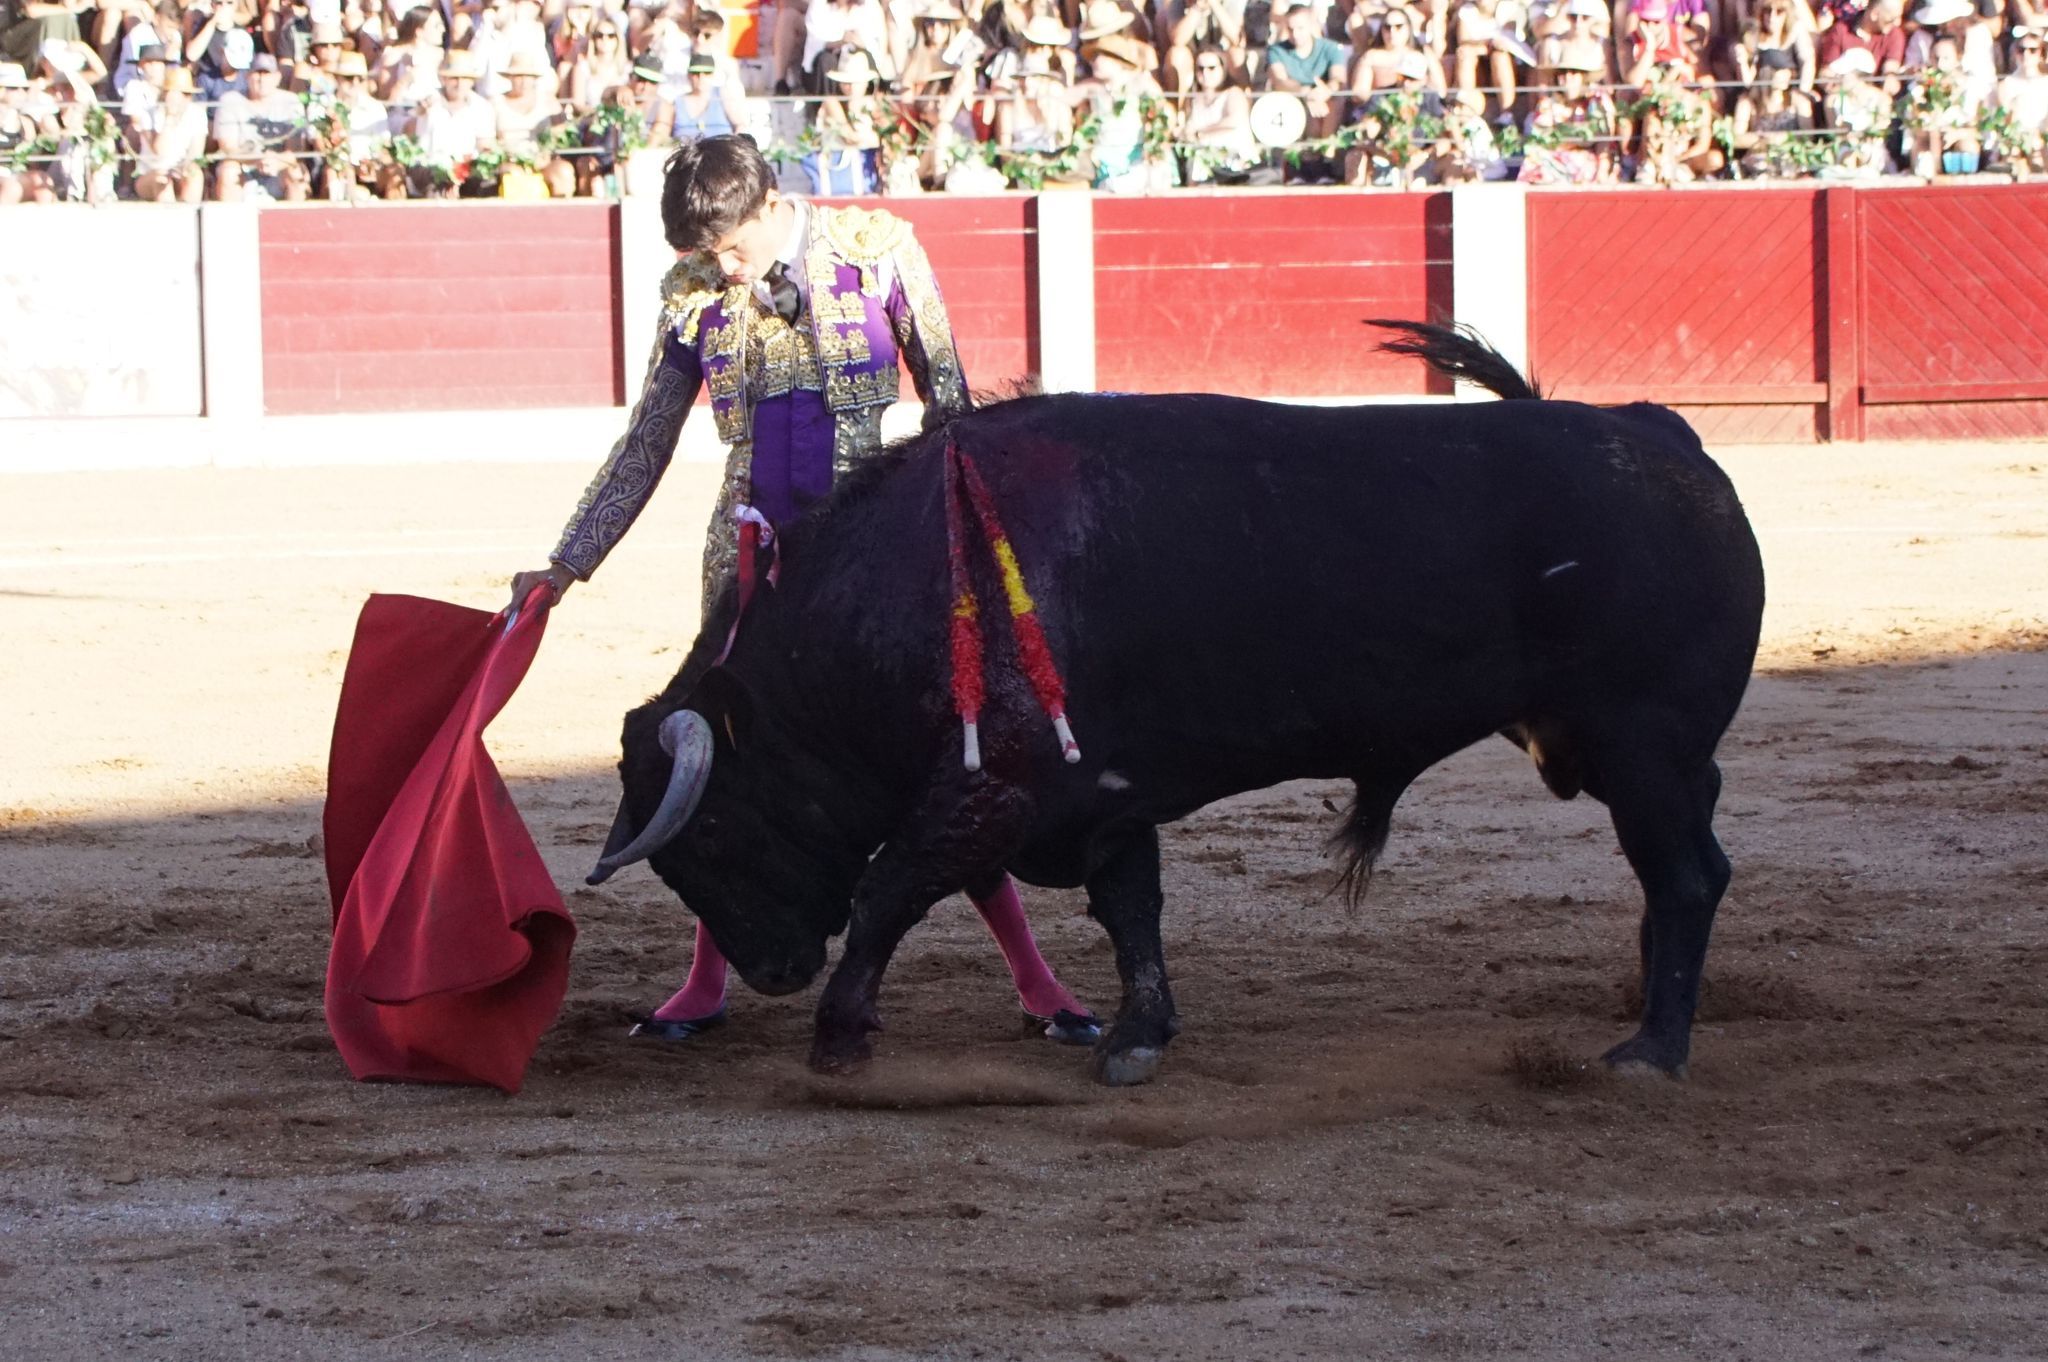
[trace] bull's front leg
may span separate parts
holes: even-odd
[[[1029,823],[1029,802],[1020,792],[980,775],[964,792],[956,785],[934,792],[870,861],[855,890],[843,954],[826,985],[818,1006],[811,1066],[823,1072],[845,1072],[871,1057],[870,1034],[882,1028],[879,1005],[882,978],[898,944],[935,903],[999,872]]]
[[[1103,1083],[1119,1086],[1146,1082],[1155,1075],[1167,1044],[1181,1029],[1166,974],[1160,928],[1163,904],[1157,829],[1148,827],[1134,833],[1086,879],[1090,911],[1111,937],[1124,991],[1117,1018],[1097,1044],[1091,1064],[1096,1075]]]

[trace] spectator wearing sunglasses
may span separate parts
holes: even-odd
[[[2048,145],[2048,64],[2044,64],[2044,28],[2024,25],[2012,29],[2010,40],[2010,73],[2001,81],[1996,94],[1997,106],[2009,113],[2015,128],[2014,145],[2001,149],[2001,159],[2019,175],[2048,169],[2044,161],[2044,145]]]
[[[1796,62],[1798,88],[1810,95],[1814,89],[1816,69],[1816,50],[1812,37],[1806,30],[1795,0],[1763,0],[1746,24],[1733,51],[1735,74],[1742,85],[1754,84],[1758,77],[1758,56],[1765,51],[1790,51]]]
[[[300,93],[334,94],[339,87],[333,70],[348,45],[345,32],[339,22],[319,22],[312,25],[305,58],[293,64],[289,85],[290,90]]]
[[[1198,66],[1198,53],[1212,50],[1226,66],[1227,88],[1238,88],[1237,78],[1243,75],[1245,36],[1243,0],[1182,0],[1162,8],[1168,40],[1165,65],[1166,85],[1177,92],[1203,89]]]
[[[1385,10],[1376,26],[1366,25],[1359,30],[1366,35],[1363,49],[1352,66],[1351,89],[1354,96],[1364,99],[1376,91],[1394,88],[1401,82],[1400,69],[1404,55],[1411,52],[1423,55],[1427,61],[1432,56],[1422,35],[1415,12],[1402,7]],[[1435,88],[1442,88],[1442,67],[1437,61]]]
[[[1251,130],[1249,96],[1233,75],[1224,49],[1204,45],[1193,54],[1192,68],[1194,84],[1184,107],[1183,139],[1187,144],[1187,183],[1242,183],[1261,160],[1261,151]]]
[[[579,51],[571,58],[565,83],[565,102],[579,114],[586,114],[594,109],[607,90],[627,83],[632,66],[622,26],[611,15],[603,15],[592,24]]]
[[[402,199],[406,197],[402,170],[390,159],[389,148],[393,127],[387,107],[373,96],[369,65],[361,52],[349,51],[342,54],[333,69],[338,86],[337,102],[347,123],[347,168],[329,167],[329,176],[351,175],[347,196],[356,198],[358,189],[383,199]],[[330,198],[341,196],[330,182]]]

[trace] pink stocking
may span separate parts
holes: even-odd
[[[1085,1017],[1093,1014],[1060,983],[1038,949],[1021,904],[1015,882],[1006,874],[999,888],[986,897],[972,900],[998,945],[1010,969],[1020,1002],[1027,1013],[1050,1020],[1063,1010]]]
[[[697,927],[692,968],[685,985],[652,1014],[655,1019],[665,1021],[697,1020],[719,1013],[725,1007],[727,978],[727,961],[700,920]]]

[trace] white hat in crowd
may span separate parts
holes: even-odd
[[[39,49],[40,59],[58,72],[67,75],[75,74],[83,70],[85,64],[83,54],[69,41],[57,38],[44,40]],[[157,60],[162,60],[161,50],[159,46]]]
[[[1042,14],[1033,17],[1023,30],[1022,35],[1026,43],[1046,46],[1061,47],[1067,44],[1071,36],[1069,30],[1054,17]]]
[[[879,74],[865,51],[856,47],[844,52],[838,65],[826,73],[826,79],[837,83],[853,85],[874,81]]]
[[[254,54],[254,44],[252,36],[245,30],[237,28],[224,31],[220,36],[219,59],[220,65],[226,70],[241,71],[247,69]]]
[[[14,88],[21,89],[29,88],[29,83],[24,69],[20,64],[9,62],[0,62],[0,89]]]
[[[1562,12],[1569,17],[1597,18],[1602,16],[1604,12],[1596,0],[1569,0]]]
[[[1084,12],[1079,37],[1084,42],[1090,42],[1130,27],[1135,21],[1135,16],[1117,4],[1115,0],[1092,0]]]
[[[1968,0],[1928,0],[1912,16],[1914,22],[1926,27],[1937,27],[1974,16],[1976,7]]]
[[[1846,49],[1826,65],[1826,73],[1834,75],[1841,75],[1853,72],[1868,76],[1875,75],[1877,68],[1876,56],[1869,48],[1852,47]]]

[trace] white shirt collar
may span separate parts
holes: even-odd
[[[786,274],[798,287],[800,294],[807,297],[808,285],[800,264],[806,240],[809,221],[809,207],[806,201],[796,198],[789,198],[795,213],[790,231],[777,257]],[[765,278],[754,281],[753,292],[764,306],[772,307],[772,291]]]

